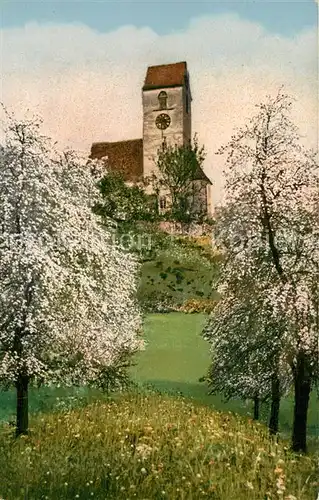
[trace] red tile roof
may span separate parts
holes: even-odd
[[[130,140],[115,142],[100,142],[92,144],[90,158],[95,159],[100,159],[106,156],[108,157],[107,167],[108,171],[115,172],[121,172],[126,181],[136,182],[141,180],[143,176],[143,139],[136,139],[134,140]],[[213,184],[201,168],[198,167],[195,177],[196,180],[203,180],[210,184]]]
[[[178,86],[183,86],[187,75],[187,62],[179,62],[177,63],[167,64],[163,65],[151,66],[148,67],[144,83],[143,90],[149,90],[159,88],[171,87]]]
[[[117,172],[121,172],[125,180],[135,182],[139,180],[143,177],[143,139],[136,139],[134,140],[130,140],[115,142],[100,142],[92,144],[90,158],[95,159],[100,159],[106,155],[108,158],[107,167],[109,171]]]

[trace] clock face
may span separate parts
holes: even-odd
[[[165,130],[170,125],[171,121],[171,120],[168,114],[162,113],[157,116],[155,123],[158,129],[159,128],[161,130]]]

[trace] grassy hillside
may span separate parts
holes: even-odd
[[[218,257],[213,254],[209,237],[194,238],[171,236],[164,233],[155,232],[150,239],[152,246],[150,251],[143,254],[141,259],[142,265],[138,297],[143,307],[150,312],[180,306],[190,299],[217,299],[218,295],[214,288],[218,273]]]
[[[233,411],[242,415],[251,416],[252,405],[249,401],[246,403],[240,400],[232,400],[226,403],[220,395],[213,396],[208,395],[206,386],[197,381],[206,371],[210,361],[209,354],[209,345],[201,338],[200,333],[205,321],[205,316],[200,314],[168,313],[170,314],[151,314],[146,316],[144,328],[145,338],[148,344],[144,352],[139,353],[135,360],[136,364],[131,370],[132,378],[139,384],[151,386],[155,389],[175,394],[180,392],[198,403],[224,411]],[[48,412],[55,408],[58,409],[83,405],[93,400],[101,398],[101,392],[79,388],[66,389],[60,388],[31,389],[30,400],[31,412],[39,411]],[[15,395],[13,391],[0,393],[0,420],[13,420],[15,408]],[[280,421],[280,430],[287,435],[291,432],[293,408],[293,400],[292,396],[283,400],[281,404]],[[311,397],[308,421],[308,429],[309,435],[318,435],[318,425],[317,399],[314,392]],[[266,421],[268,417],[268,409],[264,408],[261,416]]]
[[[168,313],[170,314],[152,314],[147,316],[145,323],[145,338],[148,343],[146,350],[138,355],[137,364],[131,371],[132,375],[136,381],[148,384],[157,389],[175,393],[180,392],[184,395],[192,398],[197,402],[224,411],[233,411],[242,415],[252,416],[252,405],[250,401],[232,400],[226,403],[220,395],[208,395],[206,386],[197,380],[205,373],[210,363],[209,350],[209,344],[201,338],[200,334],[205,321],[205,316],[200,314]],[[280,430],[285,434],[290,434],[292,425],[293,409],[293,396],[285,398],[281,403],[280,422]],[[319,419],[317,408],[317,398],[314,392],[311,397],[308,419],[308,429],[309,435],[318,435]],[[261,413],[262,420],[267,421],[268,415],[268,408],[264,406]]]
[[[198,407],[182,399],[149,394],[142,396],[128,395],[114,402],[98,402],[83,409],[33,418],[31,422],[32,432],[30,436],[14,441],[11,428],[0,429],[0,465],[1,473],[0,496],[6,500],[69,499],[80,499],[85,500],[89,498],[118,500],[141,499],[196,500],[203,497],[221,500],[268,500],[278,498],[305,500],[315,498],[317,482],[316,473],[316,463],[314,458],[291,455],[284,446],[270,441],[264,427],[226,413],[213,412],[206,407]]]
[[[190,299],[199,299],[203,298],[215,299],[217,294],[213,289],[216,273],[213,267],[209,267],[185,257],[179,257],[179,259],[167,252],[160,253],[157,259],[149,261],[143,263],[141,280],[139,288],[138,295],[143,305],[149,305],[151,310],[153,304],[172,306],[181,305]]]
[[[145,389],[110,400],[97,391],[54,389],[33,390],[31,394],[31,410],[43,410],[31,414],[31,436],[14,440],[12,427],[3,423],[0,427],[0,497],[7,500],[68,499],[77,498],[85,500],[89,498],[119,500],[148,499],[193,500],[204,497],[219,500],[268,500],[278,498],[305,500],[315,498],[318,485],[316,474],[317,464],[315,458],[292,455],[288,450],[289,442],[282,441],[278,444],[270,441],[266,427],[252,422],[247,416],[251,415],[251,407],[240,401],[223,402],[219,396],[208,396],[206,387],[197,380],[207,369],[209,362],[209,345],[199,336],[206,316],[198,314],[169,313],[147,315],[144,327],[148,347],[136,357],[136,364],[131,370],[132,378]],[[281,430],[289,431],[291,426],[292,399],[283,401],[280,418]],[[14,412],[14,393],[0,394],[0,408],[6,418]],[[314,432],[317,419],[315,400],[313,396],[309,416],[309,432]],[[180,391],[188,398],[181,398]],[[234,416],[233,410],[242,415]],[[144,386],[153,386],[151,391]],[[160,395],[157,390],[167,392]]]

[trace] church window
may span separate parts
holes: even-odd
[[[165,91],[161,91],[158,96],[159,103],[160,109],[167,109],[167,93]]]
[[[166,198],[167,197],[163,196],[159,198],[159,204],[161,210],[166,209]]]

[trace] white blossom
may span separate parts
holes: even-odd
[[[141,348],[142,342],[139,335],[141,324],[140,314],[136,304],[135,295],[138,267],[136,261],[113,245],[111,228],[103,226],[91,210],[99,195],[87,160],[68,150],[61,154],[56,152],[50,141],[40,135],[40,123],[33,121],[17,122],[9,116],[5,139],[0,152],[0,380],[13,384],[21,371],[31,379],[67,383],[86,383],[96,378],[104,368],[114,366],[121,360]]]
[[[302,353],[306,356],[307,368],[306,376],[314,381],[318,375],[319,281],[319,191],[317,154],[303,148],[296,128],[289,118],[289,111],[293,101],[280,90],[275,98],[270,97],[258,107],[258,111],[246,127],[238,131],[218,153],[226,155],[226,190],[225,205],[220,209],[216,224],[215,241],[223,251],[225,259],[219,287],[222,299],[212,315],[204,333],[205,338],[212,343],[212,375],[215,386],[224,388],[227,393],[251,394],[259,387],[262,393],[268,390],[270,377],[274,367],[283,375],[282,380],[285,386],[295,374],[297,357]]]

